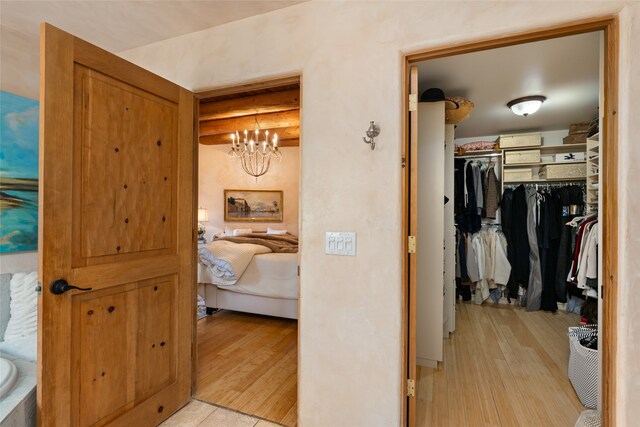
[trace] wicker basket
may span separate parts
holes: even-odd
[[[592,409],[596,409],[598,401],[598,376],[599,372],[598,351],[587,348],[580,344],[580,340],[590,336],[597,335],[597,330],[589,327],[570,327],[568,332],[570,345],[570,354],[568,368],[568,376],[582,404],[586,407]]]

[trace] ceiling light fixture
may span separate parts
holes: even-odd
[[[269,130],[262,132],[256,120],[256,129],[252,132],[248,132],[245,128],[242,140],[239,132],[231,133],[232,146],[229,155],[240,159],[243,170],[248,174],[256,178],[256,179],[268,172],[272,158],[281,159],[281,154],[278,148],[278,137],[275,132],[269,141]]]
[[[528,96],[515,99],[509,102],[507,105],[516,115],[525,116],[525,117],[536,112],[540,108],[542,104],[547,98],[543,96],[537,95],[535,96]]]

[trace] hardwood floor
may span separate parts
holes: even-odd
[[[297,321],[293,320],[228,311],[221,311],[198,322],[198,348],[197,399],[288,426],[295,426],[297,418]]]
[[[579,316],[565,313],[531,312],[505,304],[480,306],[467,303],[458,303],[456,317],[456,331],[444,344],[444,360],[437,369],[418,366],[417,392],[417,426],[457,427],[468,426],[574,426],[580,412],[584,410],[567,377],[569,351],[567,327],[579,325]]]

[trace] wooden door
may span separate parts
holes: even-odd
[[[417,213],[418,191],[418,110],[417,106],[418,94],[418,66],[410,67],[409,83],[410,105],[414,103],[414,108],[410,108],[409,115],[409,228],[409,236],[417,236],[417,228],[418,220]],[[416,293],[417,271],[417,253],[408,253],[409,265],[408,317],[408,363],[408,378],[415,381],[417,379],[416,360]],[[407,405],[408,409],[408,425],[412,427],[416,424],[416,400],[415,396],[409,396]]]
[[[190,399],[192,330],[194,318],[194,179],[194,94],[120,58],[45,23],[41,27],[41,88],[39,274],[42,287],[39,304],[38,388],[38,425],[46,427],[104,425],[149,426],[158,424]],[[67,290],[59,280],[87,290]]]

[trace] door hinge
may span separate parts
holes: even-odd
[[[409,111],[417,111],[418,99],[417,94],[409,94]]]
[[[407,379],[407,396],[410,397],[415,397],[415,380],[413,379]]]
[[[411,254],[416,252],[416,236],[410,236],[412,235],[408,236],[408,253],[410,253]]]

